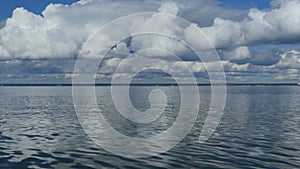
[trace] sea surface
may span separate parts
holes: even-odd
[[[210,86],[200,86],[201,104],[197,120],[189,134],[176,146],[167,152],[152,157],[137,159],[131,159],[113,154],[96,145],[86,134],[79,123],[73,104],[71,87],[51,87],[0,87],[0,169],[51,168],[65,169],[72,168],[82,169],[97,168],[120,168],[124,169],[147,168],[282,168],[300,168],[300,86],[228,86],[226,106],[220,124],[209,140],[204,143],[198,143],[198,138],[209,108],[210,98]],[[158,87],[167,93],[168,101],[166,111],[158,120],[148,125],[135,124],[121,117],[113,106],[109,103],[110,86],[104,86],[96,88],[97,102],[109,124],[121,133],[133,137],[141,137],[146,138],[169,128],[177,117],[180,104],[180,92],[177,86],[166,86],[162,87],[152,86],[132,86],[130,92],[131,103],[138,109],[144,111],[150,107],[148,100],[149,92]]]

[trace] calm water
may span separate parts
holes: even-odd
[[[197,121],[192,130],[176,147],[167,152],[154,157],[141,159],[131,159],[120,157],[105,151],[94,144],[80,127],[73,105],[70,87],[0,87],[0,168],[6,169],[15,168],[74,168],[82,169],[87,168],[126,168],[130,169],[139,168],[300,168],[300,87],[294,86],[283,86],[247,87],[236,86],[228,88],[227,103],[221,123],[212,137],[204,144],[196,143],[209,105],[210,87],[200,87],[201,101],[201,106]],[[119,116],[114,107],[109,104],[109,87],[97,87],[96,91],[99,105],[110,124],[120,132],[129,136],[146,137],[166,129],[171,126],[178,112],[180,99],[180,94],[177,87],[159,87],[168,94],[168,107],[165,114],[158,120],[148,125],[140,125],[132,123]],[[131,100],[137,109],[146,110],[150,106],[147,100],[149,92],[155,87],[132,87]]]

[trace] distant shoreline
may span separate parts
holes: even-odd
[[[27,87],[44,86],[128,86],[128,84],[115,84],[105,83],[87,84],[58,84],[60,83],[54,84],[10,84],[6,83],[8,84],[0,84],[0,88],[2,86],[17,86],[24,87],[29,86]],[[223,86],[266,86],[300,86],[300,84],[298,83],[229,83],[225,84],[214,84],[212,85]],[[130,86],[179,86],[179,84],[173,83],[132,83],[134,84],[130,84]],[[207,83],[198,83],[200,84],[195,84],[198,86],[211,86],[211,84]],[[196,85],[194,84],[180,84],[180,86],[194,86]]]

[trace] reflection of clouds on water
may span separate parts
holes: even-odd
[[[168,97],[168,103],[174,103],[168,106],[160,117],[152,123],[147,124],[131,122],[127,119],[118,114],[117,108],[107,109],[107,107],[102,107],[99,111],[94,106],[92,98],[89,92],[93,92],[92,88],[88,87],[81,87],[81,90],[85,91],[85,95],[81,95],[80,99],[84,102],[74,102],[79,104],[75,106],[80,113],[77,114],[85,131],[96,144],[102,147],[120,155],[125,155],[129,157],[140,157],[157,155],[175,146],[189,131],[193,124],[197,114],[197,104],[190,106],[186,106],[186,104],[180,102],[179,90],[172,90],[175,88],[162,87],[159,89],[174,97],[174,101],[172,97]],[[195,98],[195,93],[192,87],[183,87],[183,90],[186,96],[182,98],[186,102],[193,103]],[[138,97],[142,93],[135,93],[136,90],[147,93],[153,91],[153,88],[149,87],[134,87],[135,90],[131,90],[134,98]],[[147,107],[148,94],[138,100],[133,100],[133,105],[138,105],[134,102],[140,103],[139,107]],[[98,92],[98,102],[102,102],[102,99],[107,99],[106,97],[100,97]],[[111,117],[111,113],[114,113],[113,117]],[[108,103],[108,105],[113,105],[112,103]],[[182,112],[178,114],[179,110]],[[76,96],[75,99],[79,99]],[[175,122],[176,126],[173,125]]]
[[[12,103],[10,99],[7,104],[5,118],[7,119],[7,124],[2,127],[2,134],[11,138],[11,144],[8,145],[12,151],[10,155],[13,155],[10,161],[13,162],[19,162],[28,158],[35,154],[42,152],[45,153],[52,153],[55,149],[59,133],[56,133],[54,129],[54,125],[52,122],[56,120],[51,118],[51,108],[55,107],[56,103],[55,102],[56,100],[52,98],[42,98],[42,96],[21,96],[13,99],[15,99]],[[18,102],[20,104],[14,104]]]
[[[228,98],[223,118],[215,133],[208,141],[203,144],[196,143],[209,106],[209,87],[200,87],[201,104],[204,104],[200,109],[197,121],[192,130],[183,141],[169,151],[154,157],[142,159],[128,159],[114,155],[96,146],[82,130],[77,120],[72,103],[71,88],[58,87],[40,88],[3,88],[0,93],[0,168],[27,168],[35,166],[31,168],[85,168],[89,167],[94,168],[149,168],[153,167],[172,168],[190,168],[196,166],[200,167],[219,168],[231,167],[236,168],[246,167],[261,168],[298,168],[300,147],[299,114],[300,110],[298,105],[299,101],[300,87],[248,87],[228,87]],[[123,118],[115,116],[113,105],[103,103],[110,91],[109,87],[96,87],[98,106],[102,114],[115,129],[126,135],[144,138],[154,135],[170,127],[170,123],[173,123],[177,114],[180,102],[179,91],[174,87],[162,87],[168,96],[168,104],[162,116],[155,122],[148,126],[130,124]],[[137,93],[133,93],[132,97],[147,96],[147,92],[155,87],[140,87]],[[132,99],[133,104],[142,109],[142,103],[149,98],[145,97],[144,99]],[[91,123],[97,123],[98,132],[102,132],[101,125],[94,119],[90,117]],[[155,150],[151,145],[144,148],[150,152]],[[123,148],[116,144],[116,148]],[[164,137],[168,140],[173,137]],[[161,146],[167,143],[162,141]]]
[[[286,158],[290,155],[296,155],[300,147],[298,143],[300,138],[299,123],[295,117],[297,117],[297,111],[299,111],[299,96],[298,98],[299,91],[297,87],[262,87],[241,87],[229,88],[228,92],[227,107],[223,118],[217,131],[215,138],[222,140],[226,146],[231,145],[235,145],[242,150],[247,150],[247,153],[240,152],[251,157],[255,157],[256,160],[265,159],[278,159],[278,166],[284,166],[281,162],[289,161],[287,163],[292,163],[291,158]],[[222,137],[229,139],[230,143],[224,141]]]

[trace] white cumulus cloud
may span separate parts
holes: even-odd
[[[232,9],[225,7],[221,8],[219,1],[213,0],[185,1],[181,0],[175,1],[123,1],[81,0],[70,5],[56,4],[49,4],[40,16],[22,8],[18,8],[13,11],[12,17],[0,23],[0,60],[45,59],[76,59],[82,47],[93,33],[106,23],[125,15],[141,12],[158,12],[176,15],[194,22],[186,27],[182,27],[175,19],[167,15],[163,16],[156,14],[149,18],[138,18],[122,27],[118,27],[111,30],[116,37],[120,31],[131,32],[151,31],[155,30],[164,34],[182,36],[182,40],[198,45],[203,49],[212,47],[207,43],[206,38],[210,40],[213,46],[221,53],[223,66],[226,72],[270,71],[264,69],[288,69],[287,73],[291,75],[286,77],[295,77],[299,71],[294,71],[299,68],[299,50],[284,51],[272,46],[280,44],[300,44],[300,0],[272,0],[270,9],[260,10],[255,8],[248,11],[244,10]],[[196,73],[202,73],[206,71],[202,63],[189,55],[184,45],[178,45],[178,41],[166,37],[150,36],[135,36],[125,42],[121,42],[108,58],[104,61],[102,71],[107,74],[112,73],[114,67],[122,61],[123,55],[129,55],[141,49],[150,48],[164,49],[181,55],[185,60],[180,62],[163,58],[144,58],[141,62],[153,60],[160,66],[177,73],[181,72],[183,64],[188,65]],[[99,44],[107,44],[112,41],[108,35],[99,39],[91,48],[99,48]],[[262,45],[270,46],[260,51],[251,50],[253,46]],[[135,65],[128,65],[128,71],[134,71]],[[205,65],[213,68],[217,63],[212,62]],[[276,77],[281,80],[284,75],[280,74]],[[205,34],[198,34],[199,30]]]

